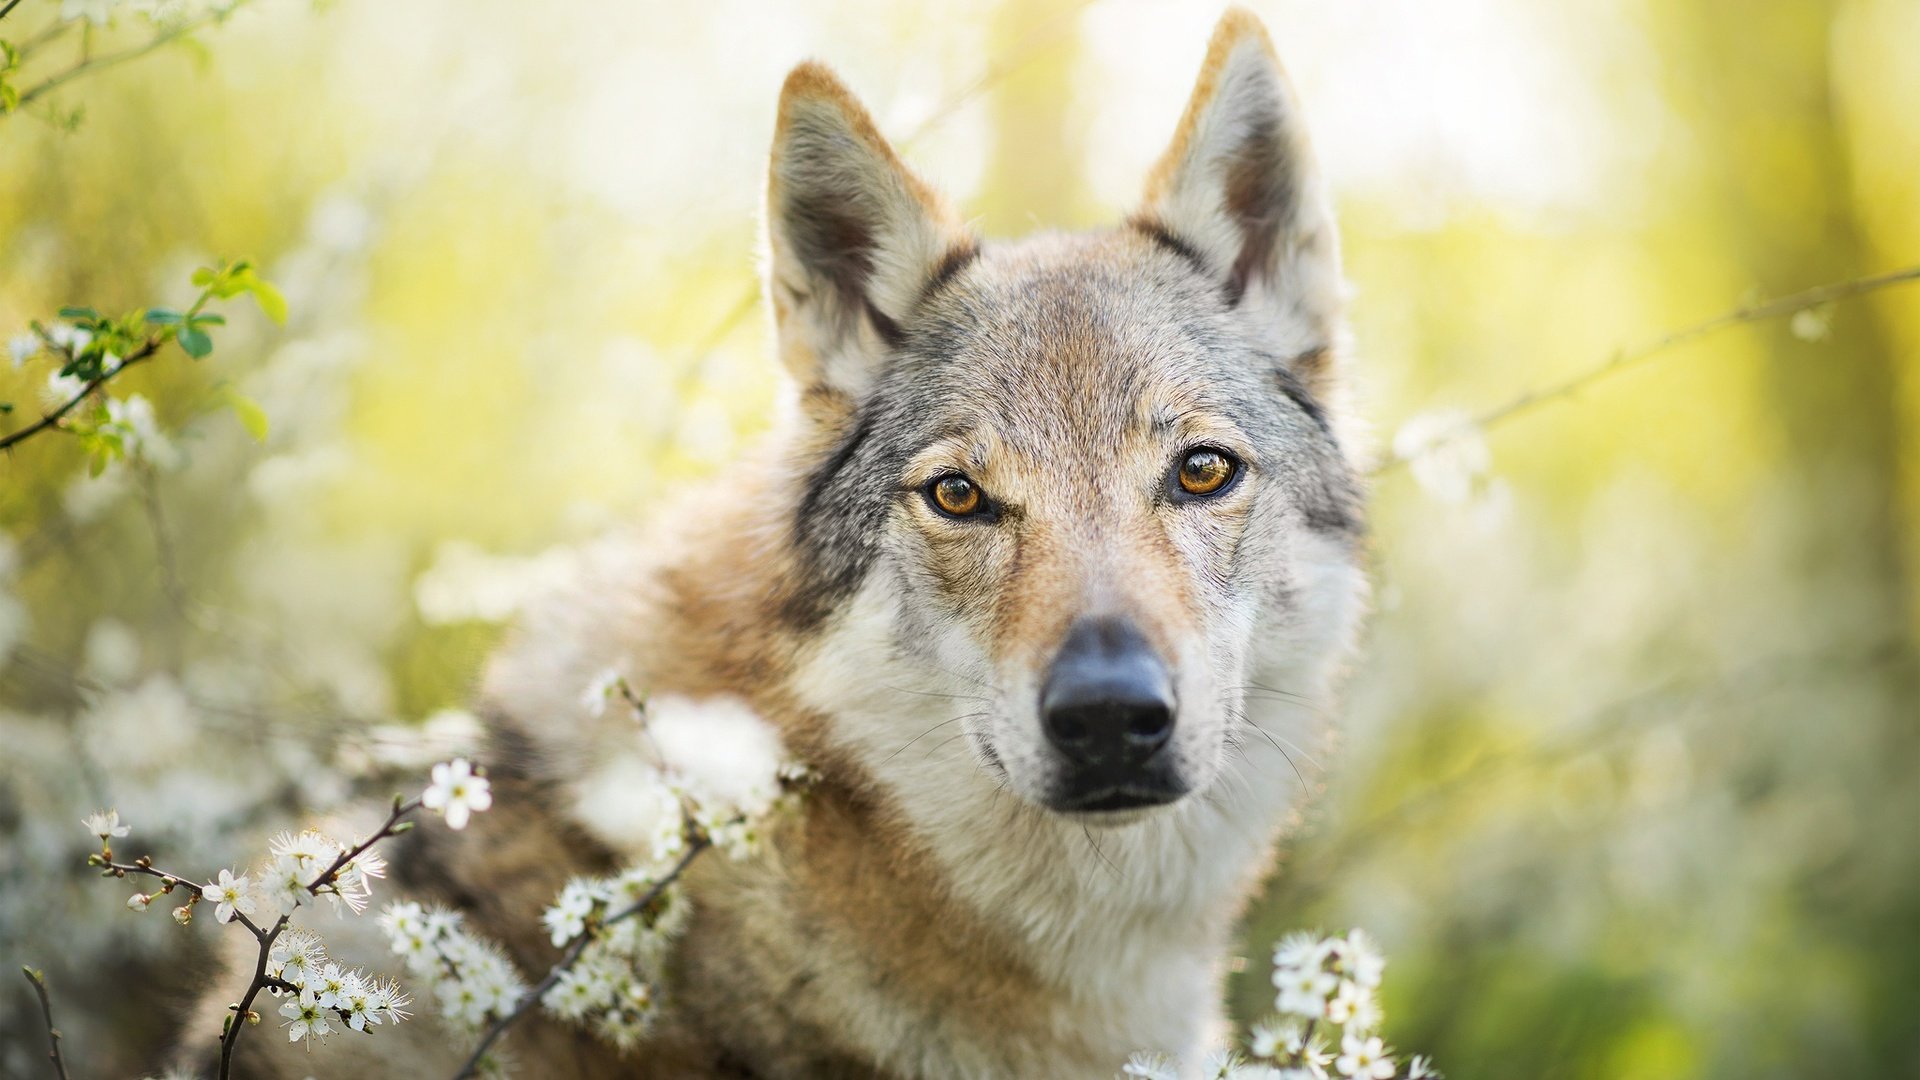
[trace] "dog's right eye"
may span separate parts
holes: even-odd
[[[961,474],[949,473],[930,480],[924,490],[928,502],[938,512],[945,516],[958,519],[982,516],[991,510],[990,502],[977,484]]]

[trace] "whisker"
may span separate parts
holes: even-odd
[[[1229,714],[1235,717],[1248,728],[1263,735],[1283,757],[1294,772],[1304,792],[1311,789],[1294,759],[1272,734],[1256,724],[1243,712],[1236,710],[1228,710]]]
[[[990,700],[987,696],[983,695],[944,693],[924,690],[917,690],[885,684],[879,684],[885,689],[905,694],[960,700],[967,700],[985,702]]]
[[[1119,880],[1121,876],[1117,866],[1106,856],[1092,836],[1089,826],[1082,824],[1083,834],[1096,855],[1106,866],[1115,879]]]
[[[987,715],[984,711],[953,716],[936,724],[917,735],[887,757],[883,762],[889,762],[916,742],[944,726],[954,723],[977,718]]]

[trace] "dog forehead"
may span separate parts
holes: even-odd
[[[960,273],[935,288],[911,327],[906,356],[888,381],[888,393],[927,426],[952,432],[987,424],[1004,440],[1042,442],[1108,438],[1144,428],[1171,426],[1181,416],[1211,408],[1238,413],[1259,393],[1256,366],[1234,334],[1216,289],[1155,246],[1124,235],[1097,234],[1090,236],[1042,236],[1004,245],[990,245]]]

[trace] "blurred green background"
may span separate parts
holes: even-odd
[[[0,464],[0,960],[48,967],[78,1076],[138,1075],[214,931],[125,913],[123,891],[85,876],[81,813],[112,804],[168,862],[209,866],[406,756],[410,730],[458,741],[467,685],[523,589],[553,571],[548,549],[645,514],[676,479],[710,472],[766,426],[776,375],[754,289],[757,202],[779,80],[803,56],[836,63],[915,162],[994,236],[1118,220],[1173,127],[1219,9],[1169,0],[933,4],[442,0],[259,0],[216,29],[64,86],[0,121],[0,336],[73,303],[114,311],[191,300],[190,269],[220,257],[254,256],[290,300],[285,328],[237,304],[209,360],[170,355],[113,384],[152,399],[166,441],[92,479],[71,437],[31,440]],[[1364,926],[1385,944],[1387,1035],[1460,1079],[1920,1076],[1920,588],[1911,571],[1920,550],[1920,286],[1715,334],[1486,433],[1492,466],[1455,494],[1396,468],[1375,491],[1377,609],[1327,784],[1250,918],[1232,1001],[1244,1021],[1269,1006],[1266,945],[1286,928]],[[1357,0],[1256,2],[1298,84],[1341,209],[1353,301],[1359,398],[1384,447],[1407,418],[1490,407],[1741,302],[1920,262],[1920,0]],[[69,26],[30,56],[17,85],[154,35],[135,4],[26,0],[0,22],[0,40],[31,41],[86,7],[114,13],[111,25]],[[38,1029],[24,982],[0,982],[0,1074],[39,1075]],[[48,363],[0,369],[6,431],[42,406]],[[263,405],[272,431],[257,444],[222,404],[236,389]]]

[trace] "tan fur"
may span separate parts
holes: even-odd
[[[397,890],[456,905],[536,978],[556,956],[535,920],[568,876],[604,872],[633,857],[617,780],[645,751],[629,718],[586,714],[579,692],[609,666],[655,695],[741,699],[821,774],[801,817],[779,827],[761,858],[702,857],[686,878],[694,915],[668,966],[665,1017],[647,1050],[624,1059],[577,1030],[534,1017],[508,1043],[527,1075],[582,1077],[1108,1077],[1134,1048],[1194,1054],[1219,1033],[1219,980],[1235,917],[1307,788],[1285,746],[1316,755],[1330,731],[1330,703],[1364,603],[1351,449],[1307,387],[1331,388],[1340,330],[1337,252],[1309,160],[1280,150],[1301,145],[1295,109],[1259,22],[1237,9],[1223,19],[1186,116],[1153,177],[1136,227],[979,249],[944,202],[903,166],[857,101],[825,67],[802,64],[784,86],[769,182],[769,301],[792,386],[791,406],[766,451],[641,537],[617,537],[583,552],[573,584],[532,607],[488,669],[480,705],[493,724],[497,804],[460,835],[428,823],[395,852]],[[1050,810],[1046,786],[1054,766],[1034,713],[1046,667],[1077,618],[1125,617],[1172,669],[1182,705],[1170,754],[1194,786],[1179,802],[1103,815]],[[244,1076],[449,1075],[463,1048],[425,1017],[370,1037],[336,1036],[309,1057],[264,1036],[252,1040]],[[1165,494],[1168,464],[1187,446],[1222,446],[1244,462],[1244,481],[1201,506]],[[1006,509],[994,524],[945,520],[917,493],[943,472],[964,472]],[[324,929],[338,958],[380,970],[396,968],[364,925]],[[1254,191],[1305,195],[1278,214],[1243,205]],[[1219,160],[1288,171],[1250,187]],[[901,375],[913,363],[937,392]]]

